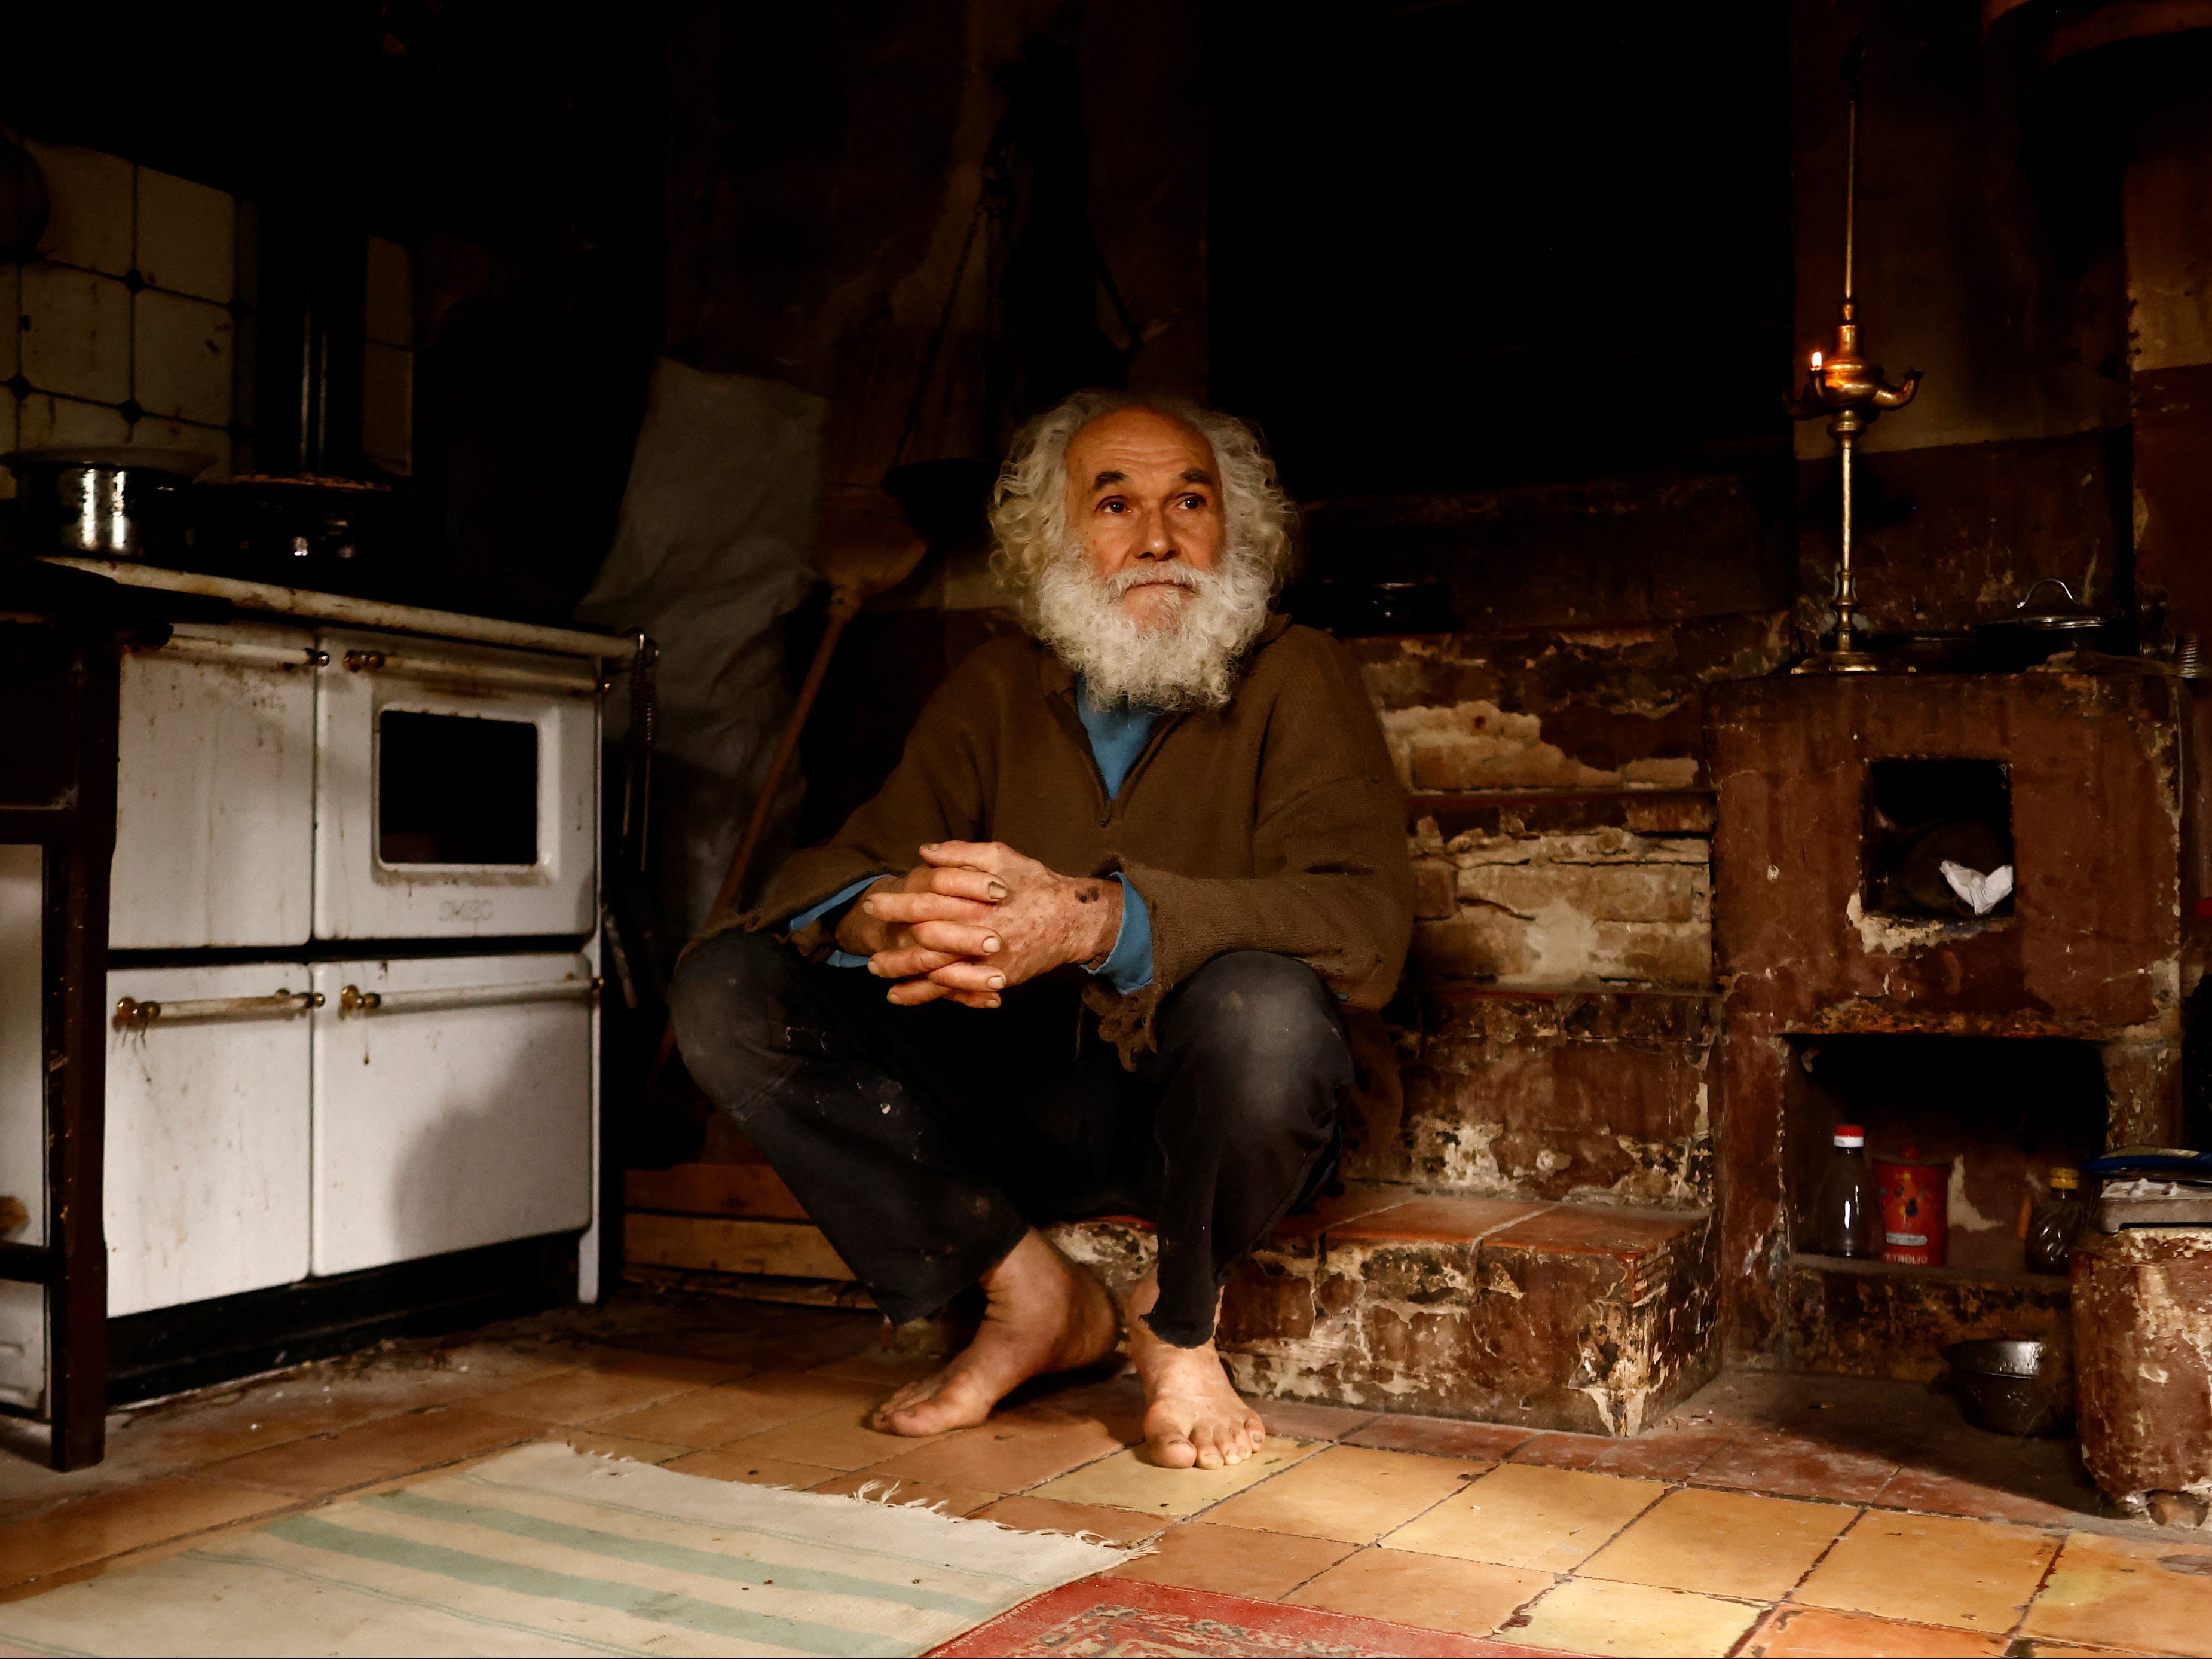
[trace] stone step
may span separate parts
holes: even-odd
[[[1552,988],[1474,987],[1413,979],[1389,1012],[1387,1032],[1369,1037],[1355,1019],[1355,1044],[1364,1080],[1347,1133],[1346,1177],[1492,1197],[1698,1208],[1712,1205],[1712,1141],[1709,1102],[1710,1061],[1717,1021],[1707,995],[1591,987]]]
[[[1711,1212],[1425,1194],[1402,1186],[1364,1185],[1324,1201],[1315,1212],[1291,1217],[1228,1285],[1217,1340],[1238,1387],[1255,1395],[1612,1435],[1635,1435],[1711,1377],[1719,1364]],[[1121,1289],[1144,1272],[1154,1248],[1148,1224],[1116,1217],[1050,1229],[1060,1246]]]

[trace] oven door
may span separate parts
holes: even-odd
[[[314,933],[319,939],[584,935],[594,927],[598,690],[594,665],[580,659],[401,638],[325,632],[319,641],[329,660],[319,671],[314,854]]]
[[[564,953],[318,963],[313,973],[323,1002],[313,1012],[313,1272],[326,1275],[586,1226],[591,1222],[593,981],[585,957]]]
[[[312,994],[305,965],[280,963],[114,971],[108,976],[104,1214],[108,1259],[108,1311],[113,1317],[291,1283],[307,1276],[309,1264],[309,1082]]]
[[[306,630],[270,626],[180,624],[163,647],[127,652],[121,672],[117,820],[108,939],[112,949],[299,946],[309,939],[314,775],[315,639]]]

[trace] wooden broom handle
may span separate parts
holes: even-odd
[[[708,917],[709,931],[733,902],[772,812],[774,803],[842,630],[864,602],[858,589],[841,586],[832,589],[826,625],[779,743],[745,830]],[[672,1017],[666,1021],[645,1085],[649,1095],[677,1048],[676,1030]]]

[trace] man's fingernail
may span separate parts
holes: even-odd
[[[1003,988],[1006,982],[1005,978],[1002,975],[993,975],[986,981],[989,987],[994,990]]]
[[[1002,884],[995,880],[989,884],[988,892],[993,900],[1002,900],[1007,896],[1009,890]]]
[[[987,953],[997,953],[1001,948],[1001,941],[995,936],[988,936],[983,944]]]
[[[989,998],[987,1006],[991,1008],[998,1008],[1000,1005],[1000,999],[995,995]]]

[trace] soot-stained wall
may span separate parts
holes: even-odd
[[[1097,369],[1143,384],[1202,393],[1206,359],[1205,293],[1206,102],[1200,9],[1189,0],[1139,0],[1110,9],[931,0],[915,6],[759,7],[678,3],[671,12],[668,349],[702,368],[781,378],[833,400],[830,479],[872,484],[895,459],[937,331],[945,337],[903,460],[997,455],[1014,422]],[[1000,222],[976,226],[987,155],[1009,108],[1018,106]],[[1104,272],[1079,269],[1086,233]]]

